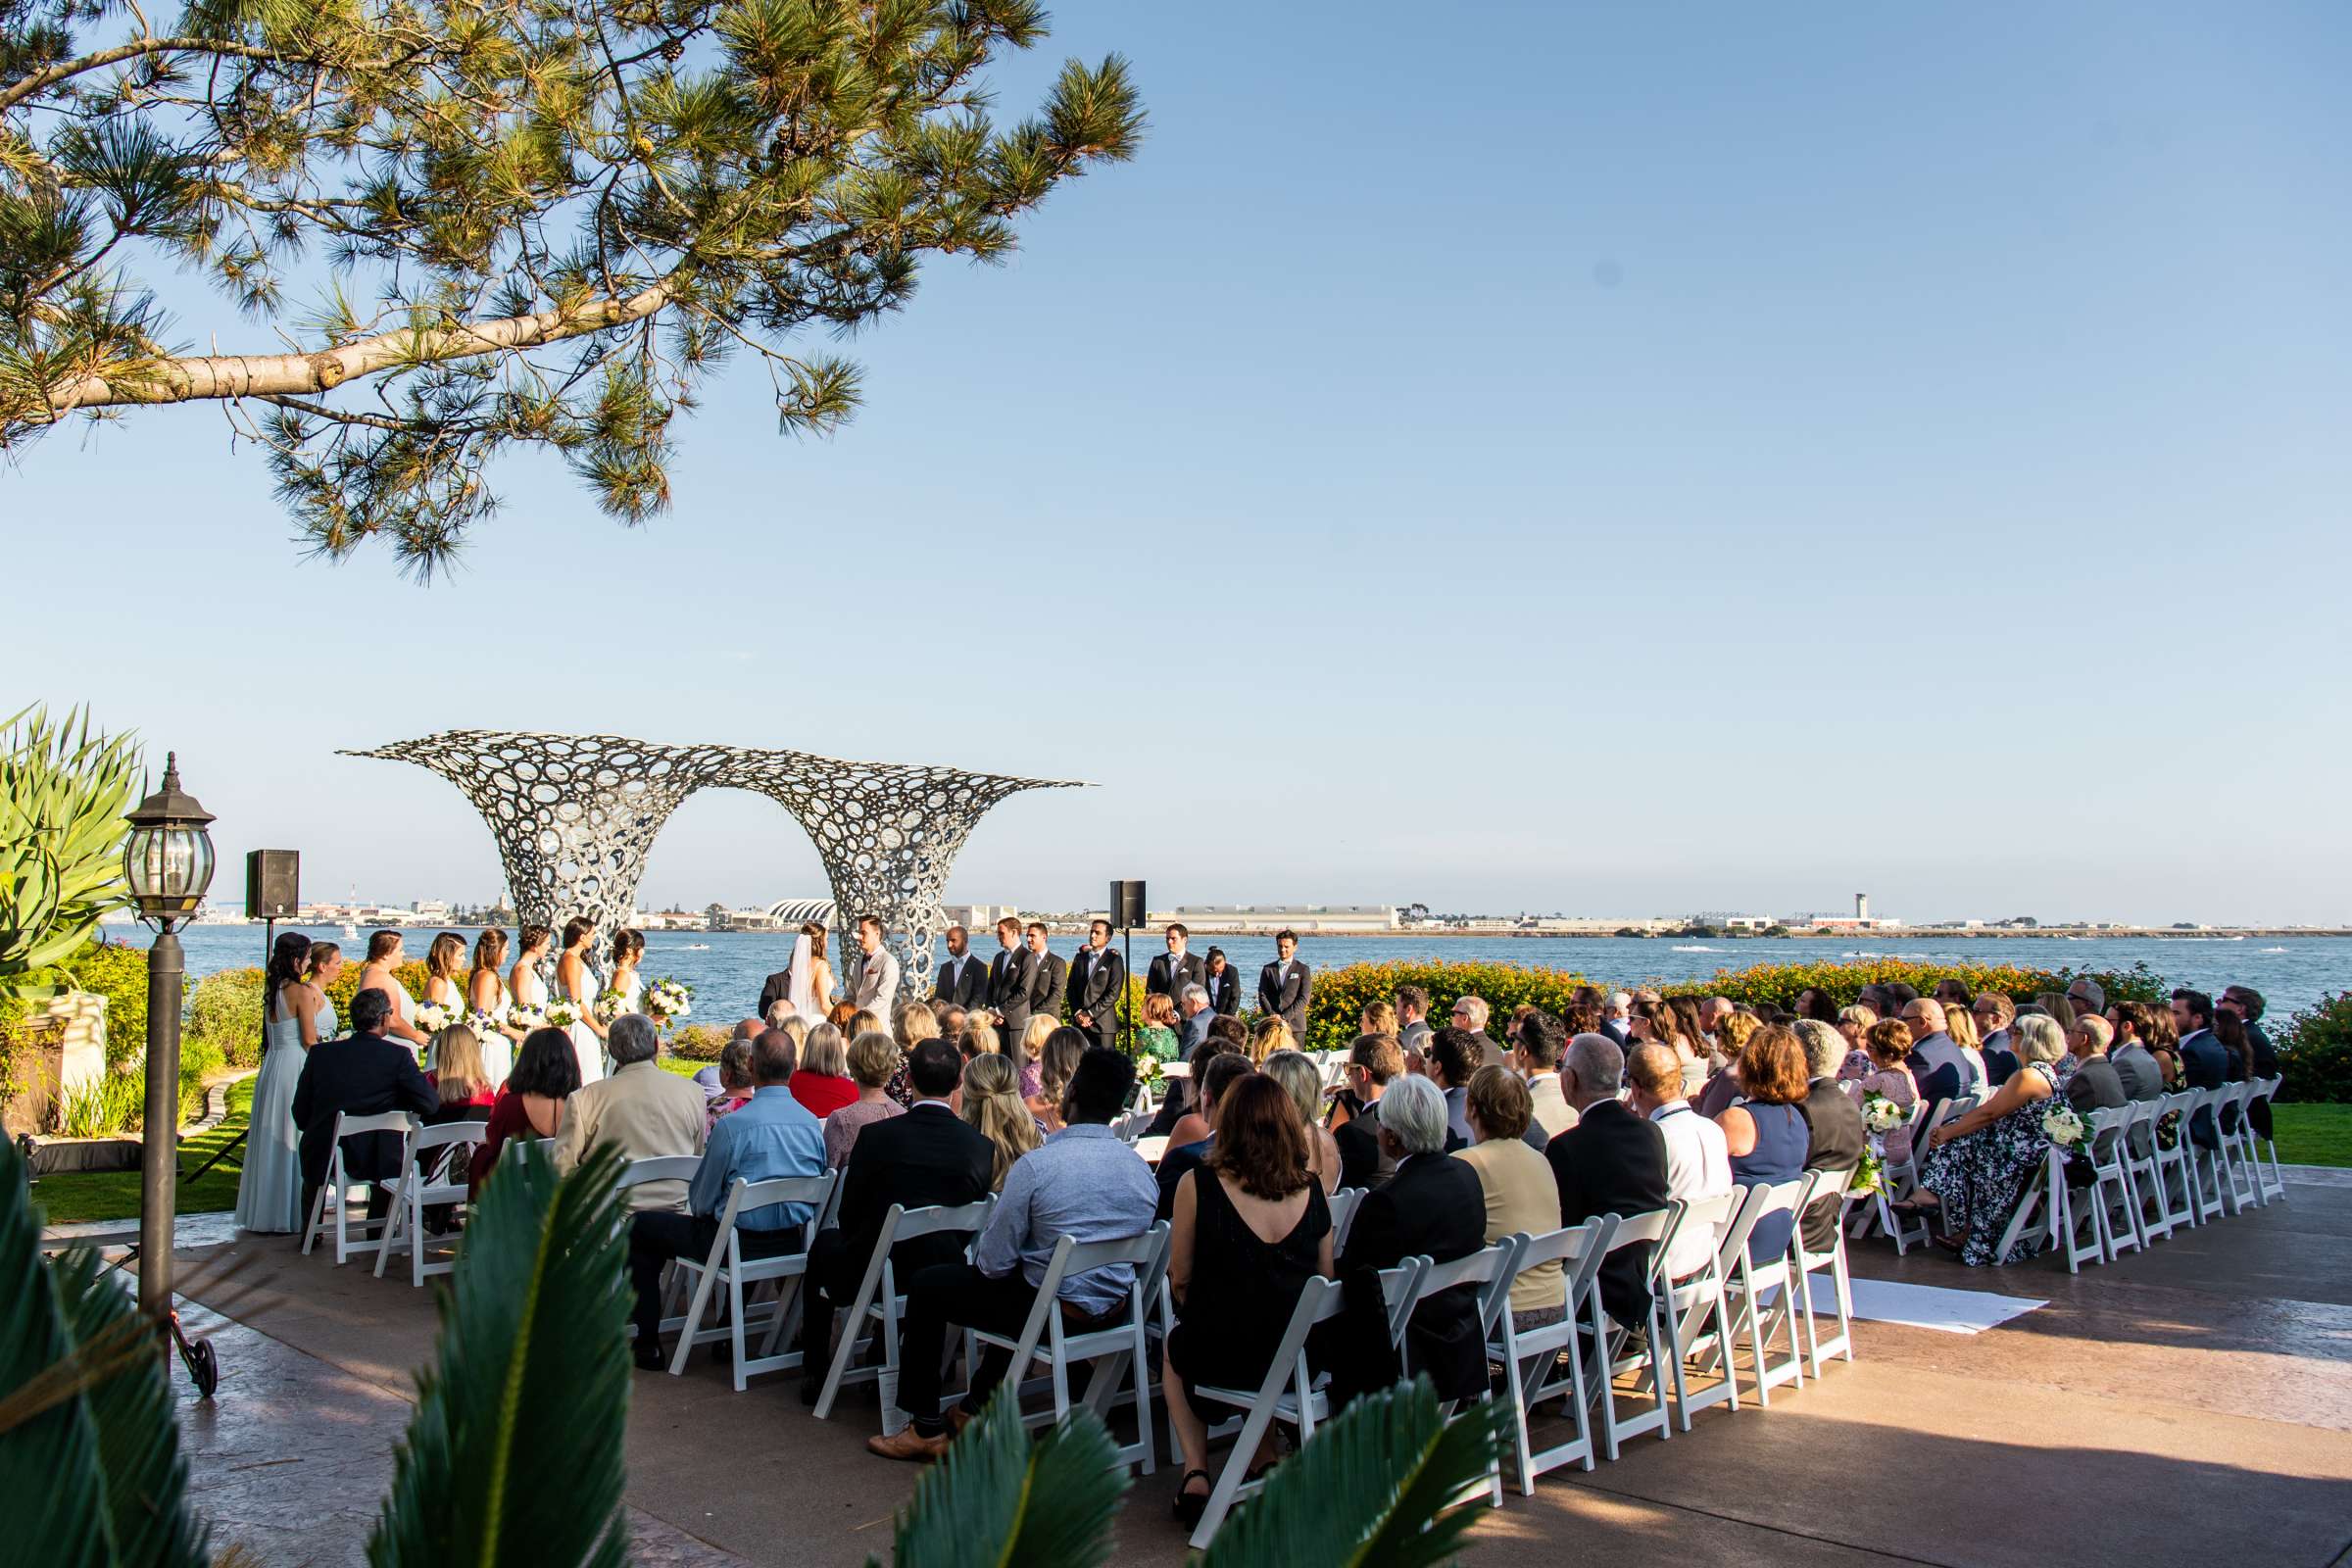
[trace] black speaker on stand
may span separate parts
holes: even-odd
[[[1132,931],[1147,920],[1146,882],[1138,880],[1113,880],[1109,885],[1108,916],[1113,925],[1123,931],[1126,972],[1132,978]],[[1126,1037],[1131,1050],[1135,1029],[1130,990],[1123,985],[1120,1002]]]
[[[266,975],[274,952],[274,923],[277,918],[294,918],[299,908],[299,852],[287,850],[253,850],[247,854],[245,906],[248,918],[261,917],[266,921],[263,966]],[[239,1133],[182,1181],[191,1183],[246,1144],[251,1127]],[[267,1052],[269,1020],[265,1012],[263,1023],[263,1050]]]

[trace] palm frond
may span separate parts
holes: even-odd
[[[1113,1545],[1110,1523],[1131,1482],[1099,1416],[1084,1407],[1033,1442],[1007,1383],[918,1484],[914,1496],[896,1522],[894,1559],[905,1568],[985,1568],[1015,1562],[1025,1568],[1092,1568],[1107,1560]]]
[[[374,1568],[412,1568],[457,1562],[557,1568],[623,1563],[629,1546],[622,1507],[623,1446],[631,1371],[626,1346],[625,1215],[613,1187],[620,1163],[617,1152],[606,1146],[564,1179],[542,1160],[504,1163],[484,1190],[441,1307],[442,1325],[434,1363],[418,1374],[419,1401],[397,1459],[396,1477],[368,1546]]]
[[[1508,1408],[1493,1401],[1448,1424],[1426,1378],[1418,1378],[1354,1401],[1270,1475],[1263,1491],[1226,1521],[1201,1560],[1201,1568],[1240,1568],[1277,1562],[1290,1568],[1421,1568],[1449,1560],[1480,1510],[1450,1506],[1484,1476],[1500,1448]]]

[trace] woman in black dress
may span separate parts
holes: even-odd
[[[1214,1152],[1206,1163],[1185,1174],[1176,1189],[1168,1278],[1179,1308],[1179,1321],[1166,1342],[1164,1390],[1183,1451],[1184,1472],[1174,1509],[1188,1529],[1198,1524],[1211,1488],[1205,1427],[1191,1394],[1200,1384],[1252,1391],[1262,1382],[1307,1279],[1334,1274],[1332,1223],[1321,1186],[1309,1176],[1304,1128],[1290,1096],[1272,1079],[1253,1072],[1228,1087],[1219,1099]],[[1262,1468],[1276,1457],[1270,1426],[1253,1467]]]

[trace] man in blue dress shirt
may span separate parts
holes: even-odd
[[[666,1365],[660,1347],[661,1278],[663,1265],[675,1257],[707,1258],[718,1237],[718,1219],[734,1182],[820,1176],[826,1168],[822,1122],[792,1097],[787,1084],[797,1065],[797,1049],[790,1034],[771,1028],[754,1043],[753,1062],[756,1090],[751,1100],[714,1125],[688,1196],[690,1212],[645,1211],[632,1217],[628,1262],[636,1296],[636,1364],[653,1371]],[[736,1224],[741,1251],[746,1258],[791,1253],[802,1250],[811,1206],[804,1203],[774,1203],[738,1213]]]
[[[1151,1167],[1107,1125],[1121,1112],[1133,1089],[1134,1065],[1113,1048],[1094,1047],[1083,1054],[1060,1106],[1065,1127],[1010,1166],[989,1224],[975,1241],[973,1260],[928,1267],[912,1278],[903,1324],[899,1403],[913,1419],[897,1435],[867,1439],[870,1451],[892,1459],[928,1460],[945,1452],[953,1434],[940,1406],[941,1369],[952,1325],[963,1325],[1010,1337],[1021,1332],[1056,1244],[1064,1234],[1082,1243],[1139,1237],[1153,1224],[1157,1193]],[[1066,1277],[1057,1292],[1068,1333],[1089,1333],[1115,1317],[1127,1304],[1135,1271],[1123,1263]],[[984,1352],[958,1410],[956,1427],[979,1411],[1007,1371],[1007,1353],[993,1348]]]

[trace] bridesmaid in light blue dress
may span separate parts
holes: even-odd
[[[303,1225],[299,1132],[293,1121],[292,1102],[309,1050],[337,1032],[336,1012],[323,991],[344,969],[338,947],[331,943],[313,944],[298,932],[279,936],[267,975],[265,998],[265,1055],[256,1081],[234,1218],[238,1228],[259,1233],[284,1234],[299,1231]]]

